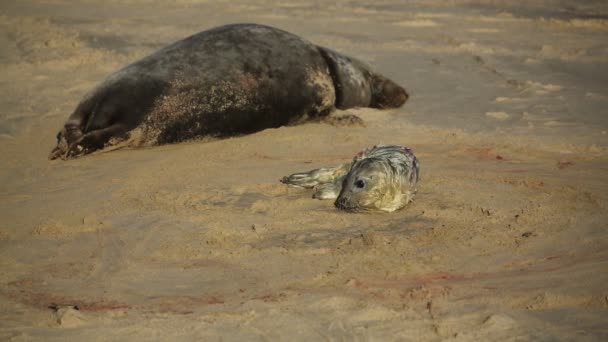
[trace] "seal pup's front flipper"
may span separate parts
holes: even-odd
[[[314,192],[312,198],[321,200],[332,199],[336,199],[339,195],[342,190],[343,184],[346,174],[344,174],[335,178],[333,182],[327,183],[323,183],[319,184],[314,187]]]
[[[296,187],[311,188],[326,184],[329,185],[333,184],[338,179],[343,179],[350,169],[352,163],[345,163],[347,164],[342,164],[336,167],[325,167],[308,171],[309,172],[302,172],[283,177],[280,181],[285,184]],[[312,196],[321,199],[323,198]]]

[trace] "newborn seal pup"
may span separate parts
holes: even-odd
[[[282,178],[280,182],[293,186],[307,188],[314,188],[313,198],[322,199],[336,199],[334,204],[337,208],[349,211],[378,211],[391,212],[400,209],[413,200],[420,173],[420,164],[410,148],[397,145],[377,145],[357,153],[352,162],[333,167],[327,167],[290,175]]]
[[[344,109],[356,107],[395,108],[404,104],[408,97],[404,89],[387,78],[374,72],[363,63],[327,48],[317,46],[293,34],[271,27],[254,24],[233,24],[219,27],[198,33],[170,45],[112,74],[84,97],[57,136],[57,145],[49,155],[49,159],[77,157],[111,145],[128,146],[147,146],[178,142],[201,137],[219,138],[250,133],[327,115],[334,108]]]

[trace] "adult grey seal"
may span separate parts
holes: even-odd
[[[420,163],[410,148],[397,145],[377,145],[357,153],[352,162],[333,167],[326,167],[284,177],[280,182],[293,186],[307,188],[314,188],[313,198],[322,199],[336,199],[335,204],[337,208],[349,211],[378,211],[391,212],[400,209],[413,200],[420,173]]]
[[[361,62],[324,47],[317,46],[295,35],[276,28],[254,24],[232,24],[201,32],[174,43],[112,74],[84,97],[57,136],[57,145],[49,155],[49,159],[77,157],[124,141],[130,146],[153,145],[177,142],[200,137],[223,137],[251,133],[264,129],[299,122],[305,119],[325,116],[334,108],[345,109],[355,107],[394,108],[402,105],[409,97],[404,89],[387,78],[373,71]]]

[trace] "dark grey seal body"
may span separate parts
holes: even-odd
[[[322,199],[336,199],[335,204],[337,208],[349,211],[380,211],[391,212],[400,209],[413,200],[420,173],[420,163],[411,149],[397,145],[376,145],[359,153],[354,157],[353,162],[340,165],[336,167],[329,167],[317,169],[284,177],[281,182],[292,186],[308,188],[314,188],[313,198]]]
[[[342,109],[357,107],[394,108],[403,105],[408,96],[404,89],[388,79],[372,71],[360,62],[329,49],[317,46],[293,34],[271,27],[254,24],[233,24],[198,33],[168,46],[114,73],[85,96],[57,136],[57,146],[50,154],[49,159],[77,157],[125,141],[132,146],[167,144],[201,137],[223,137],[251,133],[267,128],[276,127],[327,114],[335,107]]]

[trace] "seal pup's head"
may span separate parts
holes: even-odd
[[[390,212],[400,209],[413,200],[416,190],[419,172],[419,163],[411,150],[405,147],[394,145],[379,145],[360,153],[355,159],[351,169],[344,179],[341,191],[335,202],[335,206],[340,209],[350,211],[379,211]]]

